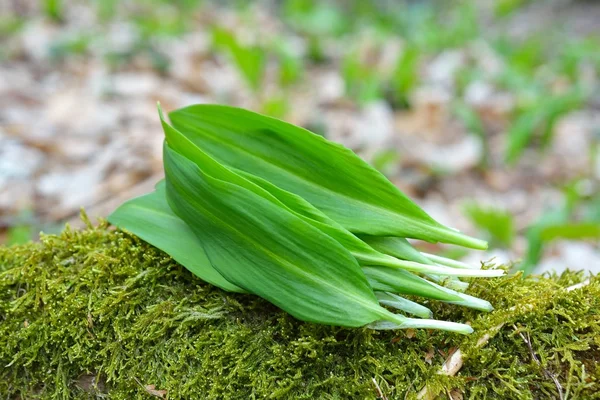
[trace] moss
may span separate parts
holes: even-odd
[[[569,272],[559,277],[509,278],[474,281],[470,293],[492,301],[497,310],[488,314],[437,303],[429,303],[437,318],[470,322],[477,331],[468,337],[433,331],[377,331],[329,327],[299,322],[255,296],[226,293],[201,282],[163,253],[132,236],[102,225],[81,231],[67,229],[58,236],[44,236],[40,243],[0,249],[0,328],[0,392],[4,398],[94,398],[109,394],[111,399],[133,399],[165,396],[170,399],[374,399],[379,396],[373,378],[387,399],[413,398],[424,385],[446,398],[452,388],[461,391],[466,398],[558,398],[555,377],[569,398],[600,398],[598,362],[600,358],[600,281],[596,277],[582,289],[567,291],[562,288],[581,282],[581,274]],[[437,374],[448,353],[459,347],[463,353],[463,368],[453,377]],[[486,345],[477,344],[486,335],[490,337]],[[526,342],[531,343],[536,362]]]

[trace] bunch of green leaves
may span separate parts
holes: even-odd
[[[213,105],[197,105],[170,112],[171,126],[159,112],[165,134],[164,155],[165,178],[152,193],[126,202],[108,218],[111,223],[129,231],[166,252],[200,278],[227,291],[251,293],[262,297],[301,320],[333,325],[356,327],[367,325],[379,329],[426,327],[468,333],[472,330],[468,325],[429,319],[431,312],[427,307],[399,295],[413,295],[484,310],[493,308],[488,302],[462,293],[468,284],[457,277],[490,277],[503,275],[503,271],[476,269],[455,261],[417,251],[405,238],[448,243],[484,250],[487,244],[439,224],[402,193],[380,173],[347,149],[299,127],[242,109]],[[393,313],[382,305],[424,318],[416,319]]]
[[[557,50],[557,46],[547,46],[549,33],[535,35],[518,44],[506,37],[499,38],[495,43],[495,49],[504,60],[506,67],[496,78],[498,86],[514,94],[517,100],[517,106],[514,112],[513,119],[507,130],[507,143],[505,157],[507,164],[517,163],[527,147],[534,145],[543,150],[552,142],[554,130],[557,121],[569,112],[579,109],[585,104],[591,93],[590,85],[581,78],[577,66],[593,61],[593,57],[586,57],[589,53],[593,54],[594,41],[582,42],[580,46],[573,43],[566,43]],[[558,93],[554,87],[555,81],[559,76],[570,81],[567,88]]]

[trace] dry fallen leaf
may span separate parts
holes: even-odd
[[[432,346],[427,352],[425,356],[425,362],[426,362],[431,365],[432,364],[432,360],[435,354],[435,351]]]
[[[454,389],[449,392],[449,398],[452,400],[463,400],[463,394],[458,389]]]
[[[165,390],[157,390],[155,387],[155,385],[145,385],[144,388],[150,395],[161,398],[162,399],[166,397],[167,391]]]

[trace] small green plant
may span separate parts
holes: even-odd
[[[346,93],[348,97],[356,101],[358,104],[363,105],[376,100],[382,98],[383,94],[383,80],[380,73],[375,66],[367,64],[361,60],[358,52],[350,52],[343,61],[341,69],[343,78],[345,83]]]
[[[282,87],[287,87],[299,81],[304,74],[304,65],[302,57],[291,50],[291,46],[283,40],[278,40],[273,45],[273,50],[277,57],[279,70],[278,72],[279,76],[279,82]]]
[[[51,58],[55,61],[61,61],[73,56],[82,55],[86,54],[93,39],[92,35],[86,34],[81,34],[66,38],[65,38],[54,43],[50,46],[49,53]]]
[[[483,207],[475,203],[470,203],[465,206],[465,213],[478,228],[486,232],[492,246],[508,248],[511,246],[515,236],[514,224],[512,215],[508,211],[493,207]]]
[[[159,111],[166,138],[164,146],[165,181],[158,184],[154,192],[125,203],[109,217],[109,221],[132,232],[166,252],[199,277],[225,290],[259,295],[301,320],[352,327],[367,325],[377,329],[428,327],[466,333],[472,331],[467,325],[427,319],[414,319],[390,312],[384,305],[427,318],[431,313],[425,307],[397,295],[415,295],[483,310],[492,309],[489,303],[422,278],[419,273],[463,291],[467,285],[456,277],[489,277],[502,275],[504,271],[474,269],[463,264],[417,252],[404,237],[458,244],[475,248],[485,248],[487,243],[466,236],[437,223],[379,173],[350,151],[308,131],[281,121],[237,108],[209,105],[198,105],[171,112],[171,126]]]
[[[28,242],[33,239],[37,225],[32,210],[21,210],[14,218],[14,220],[9,220],[9,225],[6,234],[6,238],[3,244],[7,246],[20,245]]]
[[[397,107],[404,108],[409,106],[409,95],[419,82],[419,70],[420,52],[418,48],[414,46],[407,45],[397,62],[391,78],[391,87],[392,91],[391,96],[392,101]]]
[[[213,29],[213,43],[216,48],[226,51],[234,63],[241,75],[252,90],[258,91],[261,85],[266,65],[266,54],[264,50],[257,46],[244,45],[236,38],[234,34],[219,27]]]
[[[290,109],[290,105],[288,100],[285,95],[278,95],[270,98],[263,102],[261,108],[262,108],[261,112],[266,115],[277,118],[283,118],[288,113]]]
[[[512,14],[517,10],[527,4],[531,0],[500,0],[495,3],[494,10],[495,14],[500,17],[504,17],[508,16]]]
[[[62,0],[43,0],[42,5],[45,13],[48,18],[56,22],[61,22],[63,18],[63,4]]]
[[[32,239],[33,235],[33,227],[29,225],[18,225],[12,227],[8,229],[6,242],[5,245],[8,246],[23,244],[28,242]]]
[[[514,122],[508,131],[508,143],[506,151],[506,159],[509,164],[513,164],[517,162],[525,149],[534,138],[537,137],[543,149],[551,143],[554,131],[554,127],[559,118],[567,113],[580,107],[585,99],[585,94],[580,90],[576,88],[567,93],[553,96],[549,94],[540,97],[536,100],[520,111]]]
[[[489,166],[490,160],[490,152],[488,136],[483,123],[477,111],[463,102],[455,102],[453,109],[455,115],[462,121],[469,133],[473,134],[479,138],[482,146],[482,150],[481,157],[479,161],[479,167],[484,170]]]
[[[382,173],[387,176],[391,175],[398,165],[400,161],[401,157],[398,151],[394,149],[388,149],[377,152],[374,156],[370,163],[376,169]]]

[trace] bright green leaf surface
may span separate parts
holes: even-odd
[[[395,268],[400,268],[418,272],[428,272],[442,275],[461,276],[500,276],[503,271],[478,271],[459,269],[436,265],[425,258],[427,264],[422,264],[398,259],[376,251],[358,238],[321,212],[303,198],[286,191],[259,177],[239,170],[236,173],[220,164],[205,153],[178,130],[167,124],[159,108],[162,124],[168,141],[171,146],[204,170],[215,177],[231,182],[253,192],[271,202],[274,206],[285,208],[306,222],[314,226],[341,244],[353,254],[362,265],[382,265]],[[412,247],[406,242],[406,246]]]
[[[444,266],[440,266],[421,255],[421,259],[426,263],[407,261],[405,257],[396,258],[383,252],[378,251],[329,218],[305,200],[300,197],[281,189],[265,180],[256,176],[240,171],[236,172],[267,191],[281,202],[283,206],[288,207],[290,211],[336,240],[352,253],[361,265],[377,265],[404,269],[419,272],[434,273],[442,275],[461,276],[481,276],[502,275],[502,271],[478,271],[460,269]],[[420,255],[407,241],[403,239],[408,247]],[[388,238],[392,240],[401,238]],[[376,240],[380,238],[375,236]]]
[[[212,105],[197,105],[178,110],[169,114],[173,125],[189,139],[210,155],[226,165],[260,176],[277,186],[301,196],[351,232],[378,235],[410,237],[434,242],[439,241],[477,248],[486,248],[485,242],[472,238],[440,225],[403,194],[381,174],[349,150],[310,132],[282,121],[237,108]]]
[[[216,270],[212,266],[205,253],[201,243],[189,227],[176,215],[171,210],[166,200],[164,181],[160,181],[154,192],[128,201],[122,205],[108,217],[109,222],[118,227],[129,231],[149,243],[162,250],[197,276],[207,282],[219,287],[224,290],[234,292],[244,292],[244,290],[228,281]]]
[[[194,163],[165,145],[164,160],[167,179],[167,197],[173,210],[188,223],[204,246],[206,252],[213,265],[225,277],[239,286],[268,300],[297,318],[307,321],[346,326],[361,326],[380,319],[401,321],[401,317],[397,317],[380,307],[355,259],[337,242],[292,214],[249,190],[228,182],[211,177],[205,173]]]

